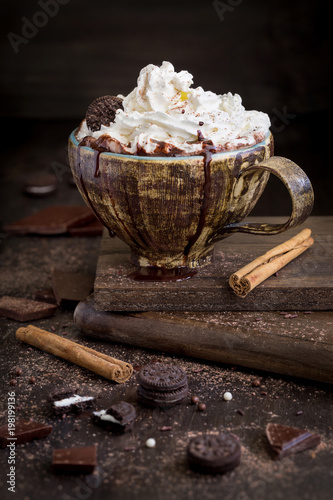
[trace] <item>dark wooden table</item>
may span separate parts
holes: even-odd
[[[0,352],[2,383],[0,423],[6,423],[8,391],[15,390],[17,418],[33,419],[50,423],[55,427],[48,438],[16,447],[16,495],[7,491],[8,451],[0,450],[0,482],[1,498],[65,500],[86,499],[192,499],[261,500],[296,499],[323,500],[331,498],[333,486],[332,387],[321,383],[197,359],[88,338],[83,335],[73,323],[73,311],[59,308],[55,316],[32,322],[37,326],[132,363],[136,367],[157,360],[177,362],[187,371],[191,392],[185,403],[169,410],[147,409],[137,404],[135,375],[124,385],[116,385],[76,366],[16,341],[15,331],[22,324],[0,317],[2,347]],[[6,294],[31,298],[36,290],[50,286],[52,267],[73,271],[94,272],[99,251],[100,238],[42,237],[35,236],[13,237],[1,233],[0,245],[1,259],[0,295]],[[123,436],[114,436],[93,425],[87,413],[77,417],[55,418],[50,411],[46,396],[54,385],[65,382],[79,384],[81,394],[96,395],[99,409],[123,399],[134,404],[138,414],[134,432]],[[227,475],[207,476],[189,471],[186,459],[186,447],[191,437],[200,432],[231,432],[240,438],[242,445],[242,461],[239,467]],[[7,206],[2,217],[4,224],[49,205],[82,203],[79,194],[69,183],[69,174],[65,173],[56,193],[49,198],[34,200],[21,195],[21,186],[26,173],[23,166],[8,156],[6,174],[1,185],[1,198]],[[269,421],[308,429],[321,435],[322,441],[319,447],[279,461],[273,460],[263,431]],[[90,476],[54,476],[50,469],[53,448],[94,444],[98,445],[98,469]],[[308,324],[319,334],[333,318],[330,311],[316,311],[307,317]],[[261,318],[281,324],[287,321],[276,311],[260,312]],[[205,412],[199,412],[190,402],[190,395],[196,395],[208,406]],[[18,366],[23,372],[15,387],[8,385]],[[255,311],[246,314],[248,329],[258,316]],[[148,437],[156,438],[156,447],[150,450],[144,446]],[[61,154],[56,152],[53,160],[41,149],[48,162],[59,161]],[[234,397],[230,402],[223,401],[223,393],[228,390]],[[36,170],[31,153],[27,152],[28,163]],[[252,381],[259,378],[261,387],[252,387]],[[161,431],[162,426],[171,426],[171,431]],[[292,317],[289,321],[291,334],[294,328]],[[36,378],[36,384],[28,383],[31,376]]]

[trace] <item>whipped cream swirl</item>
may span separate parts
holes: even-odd
[[[94,132],[89,129],[84,119],[77,132],[77,139],[80,141],[87,136],[97,138],[108,136],[107,150],[128,154],[145,154],[149,155],[170,154],[181,154],[192,155],[199,154],[203,151],[202,137],[211,141],[218,151],[233,150],[256,144],[265,138],[271,125],[267,114],[259,111],[246,111],[239,95],[230,93],[218,95],[210,91],[204,91],[202,87],[192,88],[193,76],[187,71],[175,72],[171,62],[164,62],[160,67],[150,64],[141,70],[136,87],[130,94],[123,98],[123,110],[117,110],[114,122],[108,126],[102,125],[100,130]]]

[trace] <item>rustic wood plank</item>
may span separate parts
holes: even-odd
[[[333,312],[318,312],[311,314],[299,313],[297,317],[286,318],[277,312],[226,312],[208,313],[188,312],[174,313],[150,312],[123,314],[98,311],[94,308],[94,301],[92,296],[77,306],[74,315],[75,323],[87,334],[103,339],[177,354],[190,356],[212,361],[232,364],[331,383],[333,382]]]
[[[95,284],[95,306],[97,310],[112,311],[182,311],[259,310],[295,309],[300,310],[312,309],[321,310],[333,309],[333,217],[310,217],[302,226],[282,234],[270,237],[241,234],[235,234],[217,244],[215,250],[215,261],[199,271],[197,275],[189,280],[178,282],[137,282],[127,276],[136,269],[130,262],[130,249],[117,238],[110,238],[106,232],[103,237],[97,268]],[[228,279],[231,274],[271,248],[295,235],[304,227],[311,227],[315,243],[311,248],[280,271],[277,276],[272,276],[254,290],[244,299],[237,297],[228,285]],[[260,217],[263,222],[269,221],[277,223],[284,221],[281,217]],[[248,220],[254,222],[255,218],[249,216]]]

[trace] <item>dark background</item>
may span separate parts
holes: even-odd
[[[53,162],[66,163],[66,144],[68,135],[84,116],[88,105],[96,96],[130,92],[135,85],[140,69],[150,63],[160,65],[164,59],[172,62],[178,72],[184,68],[194,74],[194,85],[219,93],[240,93],[246,108],[265,111],[271,118],[277,155],[290,157],[304,169],[313,183],[316,201],[313,215],[332,214],[332,204],[329,188],[333,181],[330,153],[331,135],[331,44],[330,5],[328,1],[291,0],[227,0],[223,2],[175,0],[160,2],[146,0],[117,2],[106,0],[62,0],[65,5],[58,5],[58,13],[39,15],[43,1],[1,0],[1,38],[0,43],[1,65],[0,90],[4,98],[0,113],[6,129],[1,166],[3,186],[32,172],[50,169]],[[253,214],[284,215],[290,210],[288,195],[284,187],[273,177]],[[27,43],[19,43],[15,51],[8,37],[9,33],[22,36],[28,19],[40,27],[28,29]],[[44,1],[54,10],[55,0]]]

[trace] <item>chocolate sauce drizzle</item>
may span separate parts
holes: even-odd
[[[204,177],[203,196],[203,200],[200,212],[199,222],[195,233],[189,240],[184,250],[184,256],[188,257],[191,249],[196,242],[200,236],[204,227],[209,206],[211,202],[210,196],[211,186],[211,173],[210,166],[213,154],[216,153],[216,148],[211,140],[206,140],[200,130],[197,131],[198,137],[198,141],[203,142],[203,149],[202,154],[204,158]]]
[[[88,193],[88,191],[84,182],[81,170],[81,165],[80,160],[81,162],[80,155],[80,146],[78,146],[77,151],[77,160],[78,168],[80,171],[80,176],[79,178],[81,187],[85,195],[87,201],[92,211],[97,219],[104,225],[105,225],[101,218],[99,216],[95,209]],[[114,237],[116,235],[113,231],[109,229],[109,233],[110,237]],[[95,162],[98,162],[99,155],[98,154],[98,158],[96,154],[97,159],[97,161],[95,157]],[[96,171],[96,166],[95,168],[95,173]]]
[[[100,177],[99,162],[100,153],[109,151],[109,143],[111,138],[107,134],[103,134],[103,135],[96,139],[91,136],[87,136],[83,138],[79,144],[78,149],[85,146],[90,148],[94,150],[94,177]]]
[[[99,163],[99,159],[101,152],[102,151],[94,151],[94,164],[95,166],[94,177],[98,177],[100,176]]]
[[[94,150],[94,178],[100,177],[100,173],[99,162],[100,154],[108,150],[108,144],[110,137],[105,134],[100,136],[97,140],[90,136],[86,136],[78,145],[78,165],[80,169],[80,148],[85,146],[89,147]],[[141,244],[135,240],[124,223],[122,220],[121,220],[110,195],[110,200],[114,210],[116,216],[118,220],[122,225],[125,231],[128,235],[136,244],[138,246],[142,248]],[[89,204],[93,212],[98,219],[103,223],[97,213],[91,201],[87,190],[82,177],[82,173],[81,172],[80,181],[81,185],[86,197]],[[111,230],[109,230],[110,237],[115,236],[115,233]]]

